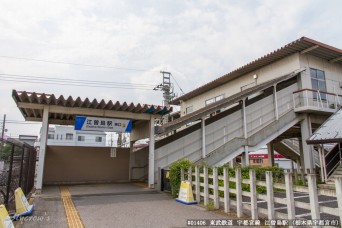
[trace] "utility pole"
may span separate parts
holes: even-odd
[[[171,101],[175,96],[174,89],[173,90],[173,85],[171,82],[171,73],[169,72],[163,71],[159,72],[162,73],[163,77],[163,81],[161,89],[163,92],[163,98],[164,98],[163,102],[165,106],[169,106]]]
[[[5,126],[6,118],[6,114],[4,114],[2,126],[1,142],[1,144],[0,152],[2,152],[3,148],[4,140]]]

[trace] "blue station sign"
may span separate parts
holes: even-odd
[[[92,131],[113,132],[120,132],[124,133],[124,132],[128,133],[131,132],[132,128],[132,120],[119,119],[105,118],[92,117],[84,116],[76,116],[75,126],[74,130],[85,131]]]

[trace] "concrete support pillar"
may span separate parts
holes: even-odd
[[[267,144],[268,154],[268,166],[273,167],[275,165],[274,158],[274,148],[272,140],[271,142]]]
[[[206,139],[205,134],[206,136],[205,125],[205,117],[202,117],[201,121],[202,137],[202,158],[205,158],[206,156]]]
[[[234,158],[230,161],[229,162],[229,167],[234,168],[234,164],[236,163],[236,158]]]
[[[49,115],[49,106],[45,106],[43,112],[43,116],[41,132],[40,143],[39,157],[37,173],[36,190],[37,193],[41,193],[43,184],[43,180],[44,166],[45,162],[46,148],[48,137],[48,133],[49,125],[48,121]]]
[[[276,83],[273,87],[273,91],[274,105],[275,115],[275,119],[278,120],[279,118],[278,103],[277,98]]]
[[[247,121],[246,108],[245,99],[243,99],[242,102],[242,110],[243,124],[243,128],[244,138],[246,139],[248,138],[247,131]]]
[[[311,125],[310,116],[307,114],[305,114],[305,116],[304,120],[301,121],[300,125],[301,125],[302,145],[303,154],[304,162],[304,166],[305,170],[313,170],[315,167],[314,163],[314,159],[312,147],[306,143],[306,139],[307,139],[311,136],[312,132]]]
[[[248,150],[248,146],[244,146],[244,152],[242,153],[241,162],[242,167],[249,166],[249,161]]]
[[[155,180],[154,175],[154,170],[155,162],[154,155],[155,151],[154,149],[155,145],[154,128],[154,116],[151,116],[150,123],[150,133],[149,150],[149,169],[148,180],[148,184],[149,188],[154,188],[154,184]]]
[[[133,180],[132,179],[133,173],[132,167],[134,166],[134,159],[135,161],[134,156],[133,149],[134,145],[134,141],[130,141],[130,150],[129,165],[129,181]]]

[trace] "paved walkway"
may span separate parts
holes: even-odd
[[[34,202],[36,206],[33,215],[26,220],[19,222],[19,227],[68,227],[68,224],[77,223],[77,215],[85,227],[167,227],[187,227],[186,223],[188,219],[229,219],[226,215],[207,211],[203,208],[195,205],[188,206],[176,202],[170,195],[154,191],[135,184],[102,184],[100,185],[83,185],[67,186],[66,188],[52,187],[45,187],[42,195],[36,197]],[[65,197],[70,197],[71,202]],[[62,192],[63,197],[61,197],[61,188]]]

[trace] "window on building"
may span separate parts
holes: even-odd
[[[261,159],[253,159],[253,163],[255,163],[259,164],[263,163],[263,160]]]
[[[54,134],[48,134],[48,139],[54,139]]]
[[[66,140],[73,140],[73,134],[67,133],[66,136]]]
[[[324,71],[319,70],[315,69],[310,69],[310,74],[311,78],[312,88],[314,90],[318,90],[323,92],[327,92],[326,84],[325,75]],[[321,98],[322,100],[326,100],[327,96],[325,93],[320,93]],[[315,91],[313,94],[314,99],[315,99],[319,98],[317,93]]]
[[[78,136],[78,141],[85,141],[85,136]]]
[[[207,106],[220,100],[223,99],[223,95],[221,95],[207,100],[205,102],[205,106]]]
[[[57,133],[57,139],[56,137],[57,141],[59,139],[59,135]]]
[[[102,137],[98,136],[96,136],[95,141],[96,142],[102,142]]]
[[[186,108],[186,114],[192,113],[193,111],[193,106],[190,106]]]
[[[63,140],[63,135],[61,134],[60,140]]]

